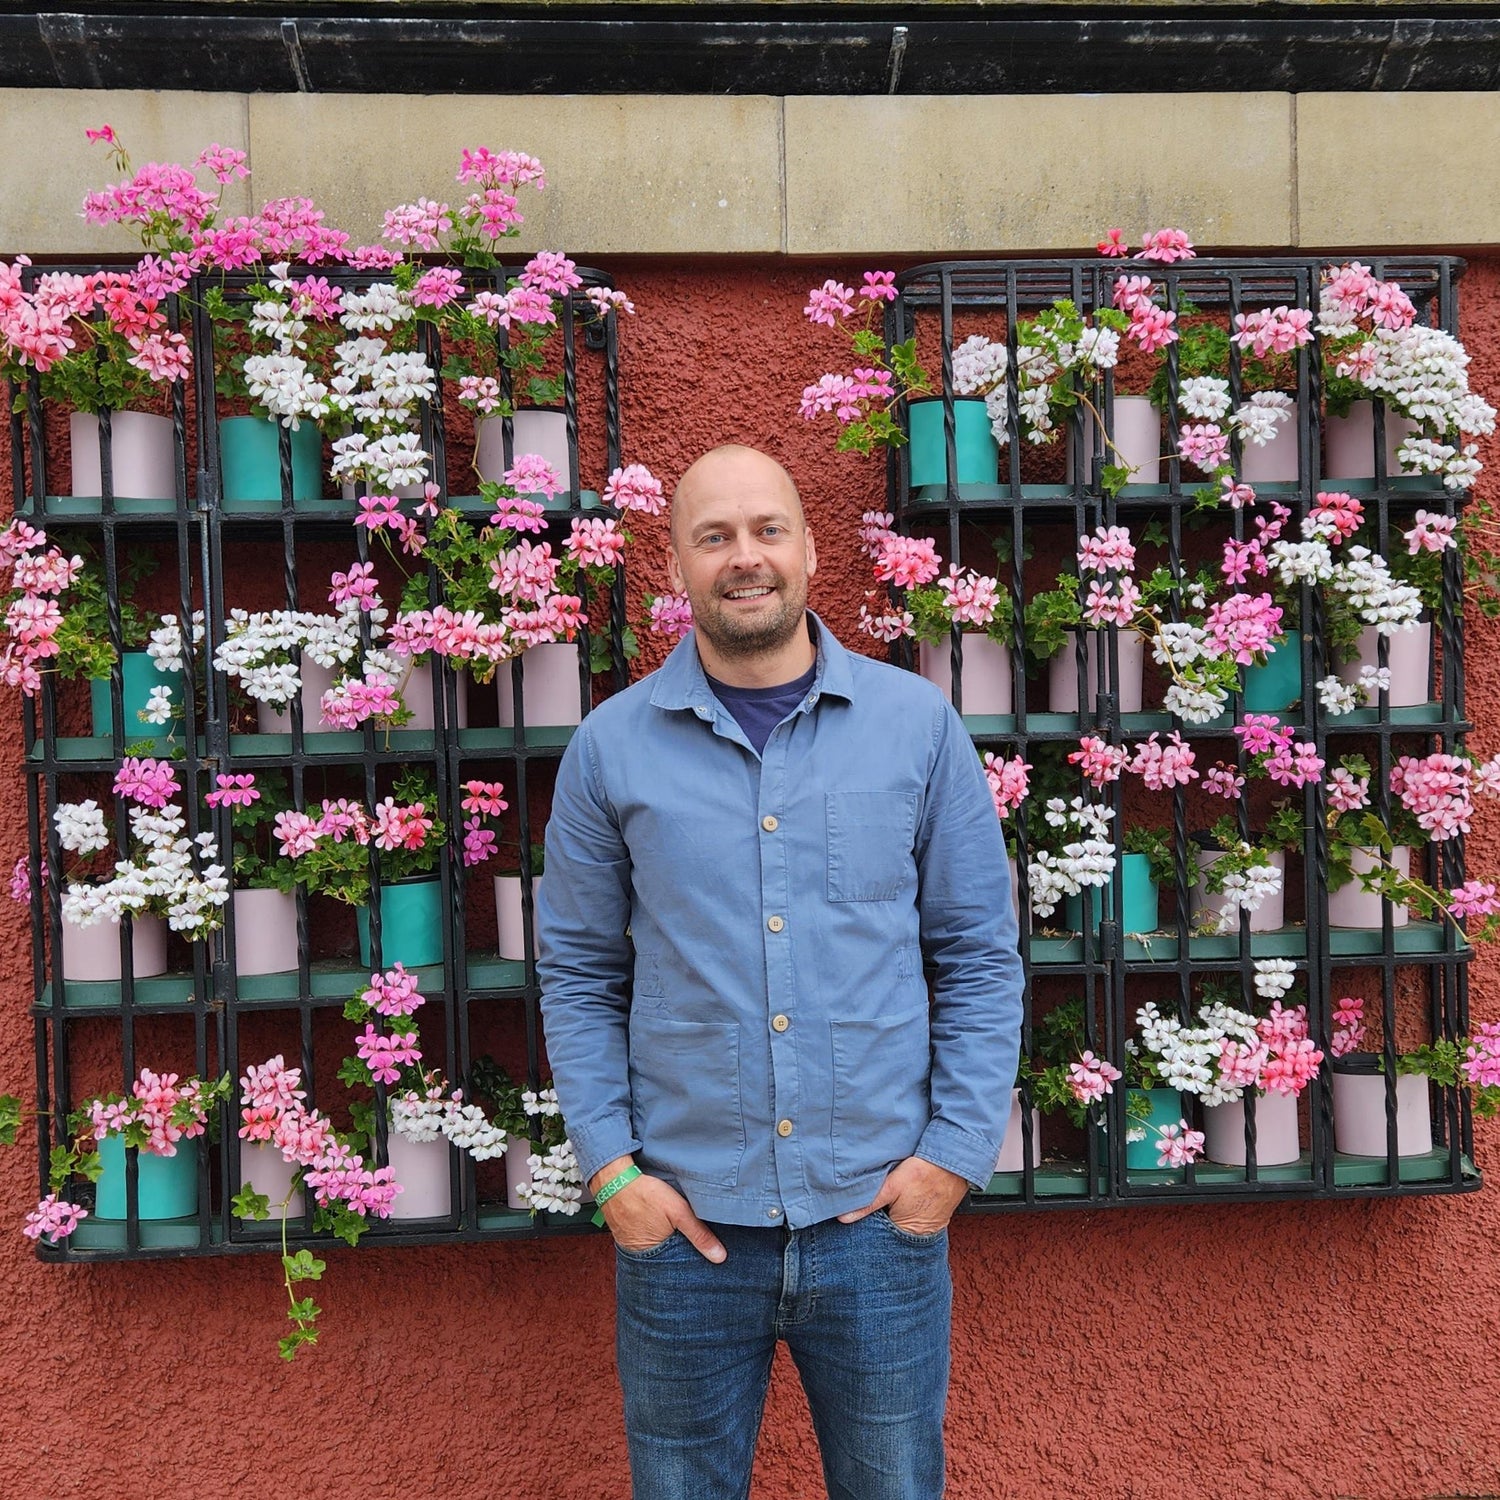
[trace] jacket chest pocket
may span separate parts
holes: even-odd
[[[913,852],[917,805],[916,793],[850,790],[825,793],[827,842],[828,899],[833,902],[893,900],[916,879]]]

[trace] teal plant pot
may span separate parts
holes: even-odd
[[[999,472],[999,451],[990,429],[990,420],[983,400],[960,398],[954,401],[955,438],[959,484],[997,484]],[[946,484],[947,476],[944,408],[941,399],[914,400],[909,407],[909,451],[910,483],[912,487]]]
[[[1150,1113],[1145,1120],[1127,1115],[1125,1161],[1128,1170],[1157,1170],[1161,1138],[1159,1132],[1163,1127],[1178,1125],[1183,1118],[1183,1100],[1178,1091],[1170,1088],[1156,1088],[1147,1090],[1131,1089],[1126,1102],[1144,1097],[1148,1102]],[[1140,1139],[1131,1139],[1139,1133]]]
[[[1244,668],[1242,695],[1244,711],[1266,713],[1285,710],[1302,697],[1302,639],[1300,630],[1289,630],[1269,655],[1265,665],[1252,665]]]
[[[384,886],[380,891],[381,963],[384,969],[399,961],[408,969],[439,964],[443,961],[441,885],[437,878],[423,878]],[[361,960],[367,968],[372,962],[368,908],[356,910]]]
[[[1157,887],[1150,877],[1150,864],[1147,855],[1127,853],[1120,856],[1120,875],[1122,887],[1122,929],[1125,935],[1155,931],[1159,924]],[[1083,898],[1082,894],[1064,898],[1064,921],[1071,930],[1077,932],[1082,930]],[[1103,918],[1103,889],[1094,887],[1088,892],[1092,903],[1092,926],[1096,931]]]
[[[139,717],[152,691],[160,685],[170,690],[174,707],[181,713],[185,701],[184,680],[180,672],[162,673],[145,651],[127,651],[122,653],[121,665],[124,725],[123,736],[126,742],[166,732],[156,726],[145,724]],[[90,680],[90,696],[93,734],[97,736],[110,736],[113,726],[110,698],[110,679]]]
[[[137,1213],[141,1221],[176,1219],[193,1216],[197,1211],[199,1154],[197,1140],[182,1139],[177,1143],[175,1156],[165,1157],[137,1150]],[[96,1185],[95,1216],[100,1219],[123,1220],[126,1216],[126,1150],[122,1135],[115,1134],[99,1142],[98,1153],[103,1169]]]
[[[279,424],[265,419],[246,416],[221,419],[219,423],[220,467],[223,507],[229,510],[241,505],[261,509],[281,504]],[[306,421],[289,433],[292,462],[292,497],[295,502],[317,499],[321,494],[322,437],[319,430]]]

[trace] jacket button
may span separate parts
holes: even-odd
[[[779,933],[784,929],[785,923],[784,919],[778,915],[773,915],[768,919],[767,924],[769,930],[773,933]]]
[[[790,1019],[784,1014],[777,1014],[771,1021],[772,1029],[779,1033],[784,1032],[790,1027]]]
[[[778,819],[773,815],[767,815],[761,820],[761,825],[764,830],[768,832],[772,832],[776,831],[779,825]]]
[[[783,1119],[777,1123],[776,1127],[778,1135],[784,1138],[790,1136],[794,1130],[793,1122],[789,1119]]]

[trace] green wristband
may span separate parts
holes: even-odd
[[[604,1185],[595,1196],[596,1205],[601,1207],[624,1187],[641,1175],[640,1169],[634,1164],[624,1169]]]

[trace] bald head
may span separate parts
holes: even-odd
[[[684,517],[713,499],[750,491],[769,496],[777,495],[790,506],[793,519],[799,527],[806,525],[799,493],[790,474],[780,463],[761,451],[741,444],[723,444],[704,453],[683,473],[674,491],[670,515],[672,543],[677,547]]]

